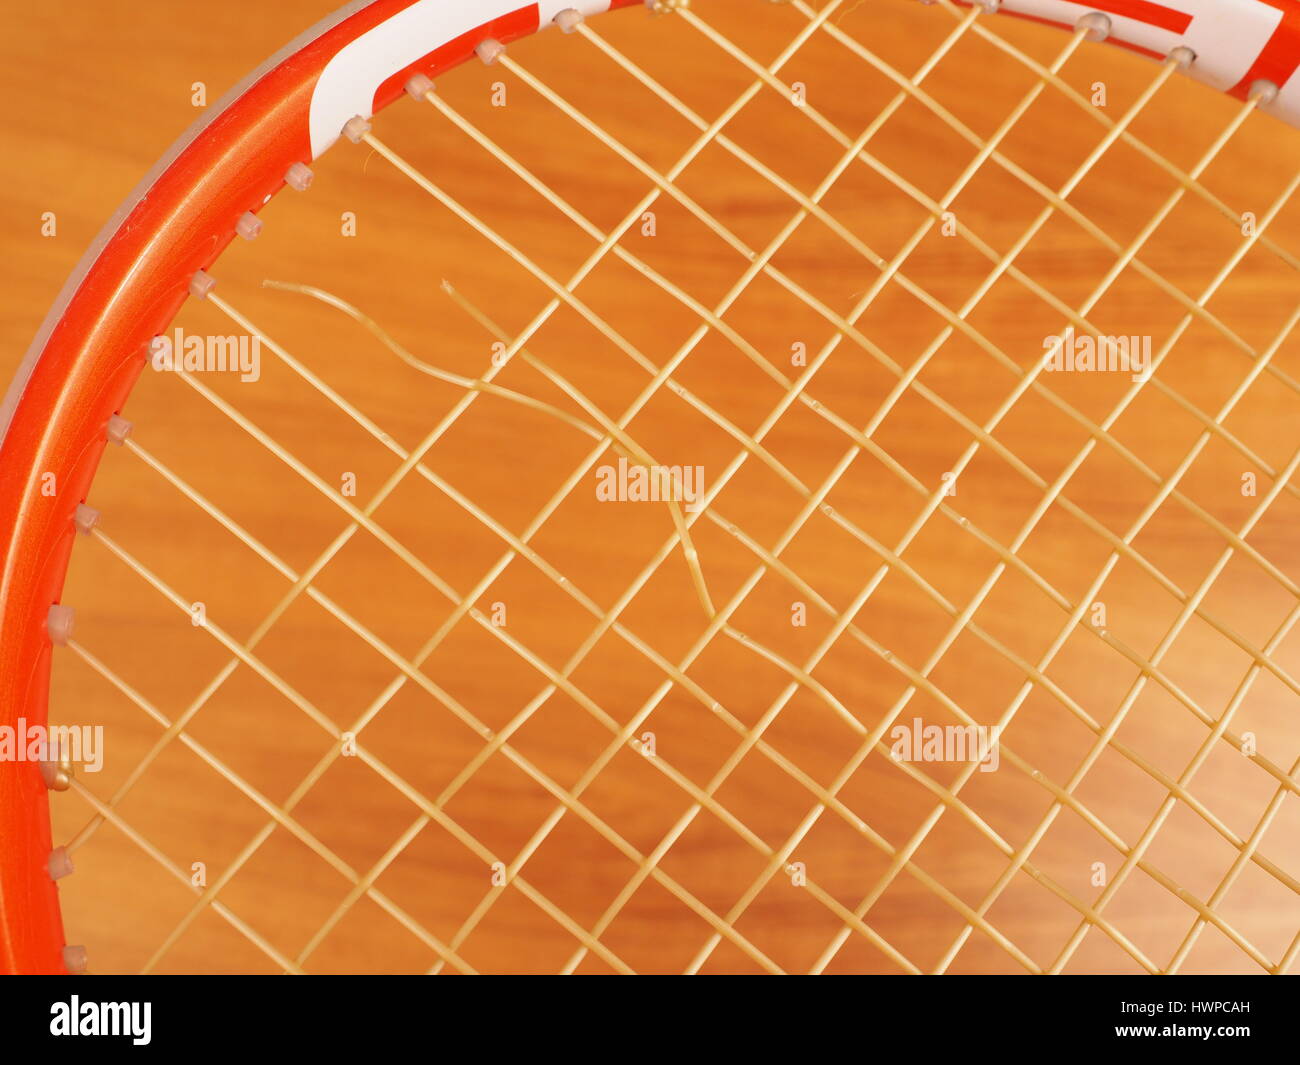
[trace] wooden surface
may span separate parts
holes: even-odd
[[[670,690],[636,641],[679,663],[709,626],[680,547],[670,551],[619,620],[587,649],[597,618],[533,564],[517,558],[481,589],[479,608],[505,610],[501,630],[460,617],[420,669],[440,695],[408,680],[362,730],[359,743],[392,772],[387,782],[356,757],[336,758],[292,814],[335,866],[281,825],[218,895],[284,956],[296,959],[362,874],[427,933],[449,943],[485,896],[497,897],[457,953],[476,970],[550,971],[569,963],[579,942],[535,898],[590,930],[663,840],[676,839],[598,940],[635,971],[681,971],[766,870],[793,832],[807,885],[778,867],[736,920],[703,964],[704,971],[809,970],[859,909],[826,971],[1019,971],[1056,964],[1082,919],[1062,896],[1093,904],[1120,869],[1223,712],[1285,776],[1300,755],[1300,636],[1274,637],[1296,606],[1298,497],[1288,486],[1269,505],[1198,605],[1239,643],[1200,616],[1187,623],[1132,700],[1125,699],[1147,664],[1224,550],[1295,456],[1300,345],[1291,335],[1223,424],[1254,462],[1218,433],[1183,471],[1203,425],[1171,393],[1213,417],[1251,370],[1252,357],[1198,320],[1129,407],[1106,422],[1132,383],[1126,374],[1043,375],[1074,416],[1035,391],[1017,401],[904,552],[891,555],[971,441],[971,429],[910,388],[871,431],[880,455],[860,454],[826,497],[844,521],[815,513],[780,556],[799,583],[769,569],[729,622],[786,663],[806,663],[834,624],[813,593],[842,617],[885,562],[892,567],[806,682],[729,634],[716,634]],[[322,2],[109,5],[47,0],[0,42],[0,81],[7,97],[0,252],[8,263],[0,372],[11,372],[80,252],[131,187],[194,117],[192,83],[205,82],[209,101],[328,10]],[[340,145],[323,160],[310,194],[279,196],[256,243],[234,246],[216,268],[221,294],[409,451],[465,393],[402,363],[356,323],[304,295],[261,288],[263,278],[316,286],[358,306],[424,363],[473,378],[487,370],[495,337],[442,290],[444,280],[512,338],[547,304],[549,290],[365,146]],[[1197,916],[1170,888],[1182,887],[1274,964],[1291,954],[1300,923],[1300,798],[1282,799],[1257,850],[1220,898],[1222,883],[1277,792],[1278,780],[1218,740],[1111,899],[1064,966],[1073,973],[1167,967]],[[126,411],[139,443],[300,574],[349,523],[345,512],[173,376],[146,372]],[[132,454],[110,453],[91,497],[111,538],[238,641],[246,641],[292,585]],[[190,708],[231,656],[105,548],[88,541],[75,554],[65,601],[77,607],[79,641],[171,721]],[[473,64],[440,81],[438,94],[603,231],[614,228],[652,184],[507,71]],[[517,537],[590,450],[590,439],[547,414],[483,394],[427,454],[428,467]],[[557,279],[569,278],[596,244],[430,105],[403,100],[376,122],[376,134]],[[61,889],[69,942],[87,944],[93,971],[139,970],[194,905],[194,893],[110,824],[76,849],[77,872]],[[116,807],[118,817],[186,872],[201,861],[212,885],[269,823],[267,814],[179,742],[170,742]],[[683,360],[675,378],[718,415],[712,421],[664,390],[630,423],[629,434],[661,464],[701,465],[711,485],[741,449],[719,420],[753,435],[787,391],[716,330]],[[336,742],[246,664],[232,671],[186,728],[194,740],[279,807]],[[204,378],[337,492],[352,473],[363,506],[401,462],[265,349],[258,383]],[[598,503],[589,472],[531,541],[539,556],[607,613],[674,533],[663,503]],[[401,670],[315,601],[300,597],[252,653],[324,719],[350,730]],[[697,133],[586,41],[548,33],[509,54],[661,173],[672,166]],[[769,552],[854,440],[797,400],[715,500],[714,510]],[[369,532],[358,532],[313,583],[396,655],[409,662],[454,612],[446,597]],[[408,475],[373,519],[461,597],[477,587],[507,548],[444,490]],[[631,10],[591,24],[712,122],[753,78],[682,19]],[[872,728],[888,718],[953,723],[940,693],[984,725],[1007,719],[1000,769],[956,786],[964,765],[920,762],[910,777],[878,747],[847,777],[834,807],[807,821]],[[52,717],[107,726],[105,770],[79,779],[106,801],[159,741],[164,729],[72,653],[57,657]],[[694,311],[611,257],[576,290],[587,307],[658,368],[673,359],[701,321]],[[701,303],[716,306],[748,264],[677,201],[660,196],[650,237],[639,219],[620,243]],[[568,306],[540,327],[525,348],[612,415],[627,409],[651,376]],[[762,249],[798,206],[715,143],[683,174],[678,187],[748,246]],[[821,32],[781,72],[833,126],[856,138],[898,89]],[[732,139],[809,195],[844,150],[769,87],[727,127]],[[982,138],[991,135],[1036,78],[969,32],[925,86]],[[1243,242],[1240,227],[1188,195],[1139,252],[1153,272],[1197,299]],[[1255,114],[1204,178],[1232,209],[1262,217],[1300,166],[1300,136]],[[1132,242],[1176,185],[1129,144],[1108,150],[1069,201],[1121,245]],[[439,957],[372,898],[361,899],[302,963],[308,971],[426,971]],[[1255,353],[1268,351],[1300,297],[1296,269],[1256,246],[1207,305]],[[837,326],[770,277],[759,277],[724,319],[787,378],[794,344],[815,357]],[[1106,129],[1051,88],[1004,140],[1004,154],[1054,188],[1069,179]],[[911,100],[871,140],[872,156],[938,200],[976,151]],[[827,226],[808,219],[772,260],[787,278],[844,316],[881,272]],[[928,216],[878,172],[854,163],[822,202],[827,213],[888,260]],[[1133,134],[1186,170],[1241,106],[1177,78],[1133,121]],[[916,379],[973,424],[987,424],[1018,383],[1012,369],[960,334],[941,346]],[[910,76],[956,25],[942,8],[873,0],[838,13],[834,22]],[[1016,259],[1028,276],[1076,308],[1105,278],[1117,254],[1058,214]],[[806,390],[858,431],[870,424],[899,378],[861,343],[844,337]],[[1004,277],[967,319],[1015,367],[1029,369],[1063,318]],[[1004,168],[986,165],[956,201],[957,219],[1001,255],[1014,246],[1043,204]],[[157,971],[275,971],[275,963],[207,907],[156,962]],[[1185,309],[1130,267],[1089,315],[1102,334],[1151,335],[1159,353]],[[968,241],[931,230],[901,269],[943,307],[960,307],[991,267]],[[859,334],[906,368],[947,323],[893,282],[858,321]],[[695,11],[765,64],[807,21],[792,7],[719,0]],[[1105,83],[1104,115],[1118,119],[1160,70],[1129,55],[1085,44],[1062,72],[1084,94]],[[692,535],[715,608],[740,592],[760,558],[720,524],[701,519]],[[421,812],[393,779],[436,801],[484,745],[448,705],[495,731],[531,714],[438,813],[481,844],[476,852]],[[511,864],[558,805],[539,778],[580,799],[516,872],[530,887],[494,892],[486,851]],[[1183,971],[1260,971],[1222,927],[1205,927],[1180,965]],[[1016,552],[1024,566],[994,573],[1044,497],[1104,421],[1114,442],[1093,448]],[[516,358],[496,381],[583,417],[574,400]],[[1068,36],[999,19],[991,27],[1047,63]],[[1089,591],[1112,551],[1174,475],[1182,498],[1161,501],[1098,591]],[[1020,847],[1033,852],[951,959],[946,956]],[[591,782],[583,774],[648,705],[631,736],[653,733],[657,766],[625,741]],[[55,838],[72,839],[90,816],[84,801],[54,796]],[[177,324],[195,334],[236,332],[214,307],[188,305]],[[1300,207],[1286,206],[1268,235],[1300,253]],[[1069,613],[1087,595],[1104,606],[1108,643]],[[932,663],[958,613],[975,601],[973,623]],[[572,689],[538,696],[581,649]],[[1115,721],[1118,742],[1088,763],[1097,732]],[[1253,676],[1245,647],[1266,648],[1273,668]],[[1027,696],[1025,675],[1069,631]],[[1040,835],[1055,794],[1043,779],[1072,798]],[[891,869],[891,854],[917,840],[909,869]],[[588,952],[577,971],[611,971],[611,961]],[[40,235],[44,211],[57,215],[57,237]],[[674,838],[704,788],[710,801]]]

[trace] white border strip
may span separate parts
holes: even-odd
[[[1240,83],[1267,47],[1283,16],[1282,9],[1257,0],[1151,0],[1161,6],[1192,16],[1189,27],[1181,33],[1157,27],[1138,19],[1104,12],[1112,23],[1112,39],[1167,55],[1178,46],[1188,47],[1198,56],[1187,72],[1190,76],[1223,92]],[[1082,16],[1099,10],[1087,3],[1070,0],[1003,0],[1001,11],[1029,15],[1073,26]],[[1300,126],[1300,76],[1292,75],[1273,104],[1263,108],[1291,124]]]
[[[517,0],[420,0],[416,3],[349,43],[325,65],[312,95],[309,118],[312,159],[317,158],[339,139],[343,125],[354,116],[372,117],[375,93],[385,80],[445,44],[490,21],[530,6]],[[574,7],[587,16],[607,11],[610,0],[541,0],[536,6],[540,29],[545,29],[560,10]]]

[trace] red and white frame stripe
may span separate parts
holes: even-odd
[[[357,0],[292,43],[211,109],[138,186],[78,265],[38,334],[0,408],[0,698],[0,725],[45,724],[53,644],[46,623],[51,606],[59,602],[75,534],[74,513],[87,494],[107,440],[108,420],[119,412],[147,360],[150,340],[165,330],[185,300],[195,272],[209,268],[232,239],[242,216],[260,211],[285,185],[291,166],[305,166],[330,147],[353,116],[369,117],[396,99],[412,74],[435,77],[467,60],[487,38],[507,43],[549,26],[561,10],[575,8],[587,17],[640,0],[548,0],[520,5],[514,0]],[[1190,74],[1241,97],[1261,78],[1280,90],[1264,109],[1300,126],[1300,0],[1097,0],[1089,5],[1057,0],[981,0],[1003,12],[1071,27],[1086,13],[1106,13],[1115,42],[1161,59],[1179,45],[1197,53]],[[46,786],[37,766],[0,762],[0,972],[66,972],[57,890],[46,866],[52,846]],[[39,491],[43,474],[54,473],[59,491],[52,498]]]
[[[1194,78],[1244,100],[1257,81],[1269,81],[1279,90],[1277,97],[1263,108],[1293,125],[1300,126],[1300,77],[1295,76],[1300,63],[1300,6],[1293,0],[1090,0],[1086,4],[1067,0],[1002,0],[999,11],[1064,27],[1073,27],[1082,16],[1097,11],[1111,19],[1111,41],[1153,58],[1162,59],[1179,46],[1191,49],[1197,58],[1188,71]]]

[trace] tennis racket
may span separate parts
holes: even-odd
[[[1300,4],[1290,0],[984,0],[974,5],[888,1],[363,0],[318,23],[215,104],[148,175],[82,258],[21,363],[0,412],[0,969],[16,972],[1100,973],[1289,972],[1300,949],[1300,339]],[[88,98],[81,114],[93,126],[108,100]]]

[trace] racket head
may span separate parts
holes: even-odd
[[[502,6],[382,0],[350,5],[297,40],[235,90],[176,145],[114,219],[70,280],[27,357],[5,402],[0,460],[6,469],[26,471],[0,486],[0,526],[9,530],[0,602],[0,700],[16,720],[45,721],[52,653],[50,607],[58,605],[77,528],[77,507],[87,500],[96,469],[128,395],[147,362],[151,339],[163,333],[189,295],[202,293],[204,276],[236,235],[238,226],[283,191],[292,167],[311,164],[343,130],[338,118],[358,99],[370,101],[355,113],[367,117],[400,98],[413,74],[435,77],[474,57],[476,47],[488,40],[509,43],[550,25],[561,5]],[[0,812],[5,838],[17,841],[0,860],[0,925],[5,963],[11,971],[64,971],[64,937],[48,861],[52,849],[46,781],[35,767],[4,767],[0,774]],[[1239,28],[1212,38],[1223,47],[1198,48],[1189,72],[1240,98],[1256,96],[1261,108],[1293,120],[1297,101],[1290,75],[1300,58],[1296,5],[1226,0],[1213,16]],[[1141,53],[1164,55],[1172,42],[1206,26],[1199,8],[1178,19],[1179,5],[1114,4],[1097,31]],[[1002,12],[1060,24],[1067,4],[1016,1],[1001,5]],[[60,490],[52,497],[40,493],[40,478],[53,473]]]

